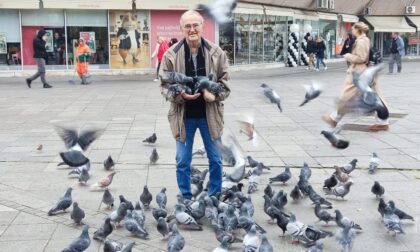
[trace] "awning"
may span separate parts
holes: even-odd
[[[112,0],[88,0],[90,1],[82,0],[43,0],[44,8],[53,9],[105,9],[132,10],[132,0],[118,0],[120,1]]]
[[[277,7],[269,6],[265,6],[266,15],[281,16],[285,16],[283,17],[290,16],[292,17],[294,14],[293,10],[291,9]]]
[[[239,2],[234,10],[234,13],[243,14],[258,14],[263,15],[264,13],[264,11],[262,5],[260,5],[244,3]]]
[[[209,0],[203,0],[199,1],[195,0],[184,0],[180,1],[168,0],[136,0],[136,8],[138,9],[149,10],[183,10],[196,9],[198,3],[207,5],[212,4],[213,1]]]
[[[318,12],[318,15],[319,19],[326,20],[337,20],[337,14],[330,13],[326,13]]]
[[[319,20],[318,14],[316,12],[306,11],[298,10],[294,10],[293,17],[297,19],[311,20],[315,20],[315,21]]]
[[[409,26],[404,17],[384,16],[368,16],[364,18],[374,27],[374,31],[377,32],[416,32],[416,28]]]
[[[0,3],[0,9],[38,9],[39,7],[39,1],[37,0],[1,0]]]
[[[348,22],[355,23],[359,21],[359,18],[358,17],[354,15],[344,14],[340,14],[342,17],[343,22]]]
[[[420,16],[408,16],[407,18],[417,27],[417,31],[420,31]]]

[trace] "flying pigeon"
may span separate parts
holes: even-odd
[[[380,160],[376,152],[373,152],[372,154],[372,158],[370,160],[368,171],[371,175],[372,174],[376,173],[377,170],[380,162]]]
[[[72,203],[72,195],[71,197],[72,187],[68,188],[64,196],[58,200],[55,206],[49,210],[48,215],[50,216],[55,214],[59,211],[66,211],[66,209],[70,207]]]
[[[305,95],[305,99],[304,100],[300,105],[300,107],[301,107],[310,101],[316,98],[320,95],[322,91],[321,92],[320,86],[314,83],[311,84],[313,85],[306,85],[304,86],[306,91]]]
[[[104,203],[110,210],[114,205],[114,198],[112,194],[110,192],[108,188],[106,188],[103,195],[102,200],[103,201],[100,203]]]
[[[377,181],[375,181],[373,187],[372,185],[371,191],[376,197],[377,198],[381,198],[382,196],[385,192],[385,190],[383,186]]]
[[[107,236],[111,234],[113,230],[113,227],[111,223],[111,218],[109,217],[107,217],[102,225],[98,230],[94,232],[93,239],[100,240],[100,241],[104,241],[105,240]]]
[[[270,87],[266,84],[262,83],[260,87],[263,89],[263,94],[269,99],[271,103],[275,103],[281,112],[282,112],[282,106],[281,108],[280,98],[278,94]]]
[[[104,162],[104,166],[105,170],[110,170],[113,166],[114,168],[115,164],[111,156],[110,154]]]
[[[197,9],[201,10],[211,17],[213,21],[220,25],[224,24],[230,21],[232,14],[233,11],[236,7],[236,0],[214,0],[214,2],[210,5],[198,4]]]
[[[339,149],[344,149],[348,147],[349,145],[349,141],[344,140],[340,139],[332,132],[327,131],[323,130],[321,133],[331,144],[333,146]]]
[[[156,142],[157,138],[156,133],[153,133],[149,138],[148,136],[145,140],[141,141],[147,143],[151,144],[154,144]]]
[[[270,184],[274,182],[282,182],[284,185],[292,176],[292,174],[290,170],[290,167],[285,167],[285,170],[280,174],[275,177],[269,178],[269,182]]]
[[[251,118],[250,117],[248,121],[239,120],[237,121],[239,125],[240,129],[240,133],[244,133],[248,138],[248,140],[252,140],[256,136],[255,129],[254,120]]]
[[[96,183],[92,185],[91,186],[92,189],[99,188],[108,188],[111,183],[112,183],[114,175],[118,172],[114,171],[105,177],[101,179]]]
[[[81,235],[70,243],[70,245],[66,248],[61,251],[63,252],[80,252],[84,251],[89,247],[91,242],[88,231],[89,227],[88,225],[85,225],[83,228]]]
[[[153,199],[153,195],[149,192],[147,185],[145,185],[142,194],[140,196],[140,202],[147,208],[149,208],[151,203]]]
[[[73,221],[77,224],[81,224],[82,222],[82,220],[85,216],[85,212],[79,207],[77,202],[73,202],[73,208],[71,212],[70,211],[70,216]]]
[[[156,148],[153,148],[152,152],[149,159],[150,159],[150,164],[154,164],[152,165],[156,164],[157,160],[158,162],[159,156],[157,152]]]

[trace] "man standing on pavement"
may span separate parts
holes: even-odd
[[[401,57],[405,55],[405,48],[403,39],[397,34],[399,33],[392,33],[391,36],[391,46],[390,50],[389,69],[389,74],[393,74],[394,62],[396,62],[397,66],[397,72],[400,73],[402,68],[401,61]]]
[[[213,195],[221,191],[222,179],[222,161],[217,146],[221,141],[224,123],[223,116],[224,105],[222,101],[230,95],[228,67],[228,58],[221,48],[202,37],[203,29],[203,18],[197,11],[187,11],[180,17],[180,26],[185,38],[168,49],[162,60],[160,69],[161,81],[161,93],[164,94],[164,89],[168,87],[171,83],[165,78],[163,73],[172,71],[184,74],[191,77],[206,76],[213,74],[213,80],[222,86],[222,91],[216,95],[206,91],[191,95],[184,92],[180,94],[169,97],[170,105],[168,117],[172,133],[176,141],[176,174],[178,186],[183,197],[188,199],[192,197],[190,185],[190,167],[192,159],[192,151],[195,133],[198,128],[207,153],[209,165],[210,180],[208,194]],[[194,83],[189,87],[194,90]]]
[[[37,72],[31,77],[26,79],[26,82],[29,88],[31,88],[31,82],[40,77],[44,88],[51,88],[52,86],[47,83],[45,77],[46,72],[45,67],[45,63],[48,56],[46,49],[46,44],[47,36],[45,30],[39,30],[37,36],[33,41],[34,57],[37,64]]]

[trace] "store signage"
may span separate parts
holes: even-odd
[[[420,37],[409,37],[408,44],[411,45],[420,44]]]

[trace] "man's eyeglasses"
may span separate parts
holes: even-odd
[[[191,30],[192,27],[193,29],[196,30],[200,27],[201,27],[202,23],[195,23],[193,24],[187,24],[183,26],[183,29],[187,30]]]

